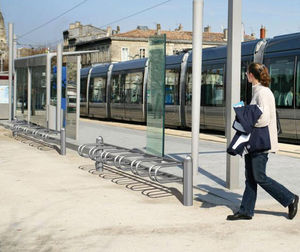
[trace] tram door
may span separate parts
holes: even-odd
[[[297,138],[300,142],[300,55],[298,56],[297,57],[296,79],[295,90],[295,118],[296,124]]]
[[[224,78],[225,78],[224,74],[225,64],[213,64],[211,65],[204,65],[203,68],[202,78],[201,95],[201,103],[204,108],[205,124],[208,129],[214,129],[223,130],[225,126],[225,99]]]
[[[241,83],[240,96],[240,100],[244,102],[246,104],[250,104],[252,97],[252,84],[248,82],[246,74],[249,63],[248,61],[242,61],[241,64]]]
[[[111,112],[111,118],[116,119],[125,119],[125,86],[126,74],[124,73],[113,73],[112,77],[111,86],[111,98],[110,106]]]
[[[125,81],[124,87],[125,87],[124,93],[125,97],[124,96],[125,106],[125,114],[126,120],[143,122],[144,121],[143,114],[143,80],[144,74],[142,70],[140,71],[127,73],[124,77]]]

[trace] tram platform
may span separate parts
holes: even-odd
[[[259,190],[257,205],[254,218],[250,221],[227,222],[226,216],[236,209],[240,201],[242,189],[230,191],[225,188],[225,145],[219,136],[220,142],[209,140],[209,136],[201,135],[200,148],[200,163],[198,189],[194,189],[194,203],[192,207],[186,207],[181,204],[181,185],[172,184],[164,186],[137,179],[112,169],[105,170],[101,174],[93,171],[94,164],[91,160],[80,157],[75,151],[68,149],[66,156],[57,155],[56,151],[21,138],[12,139],[8,130],[0,126],[0,167],[1,171],[0,182],[0,251],[174,251],[242,251],[286,251],[297,250],[299,246],[299,231],[300,217],[299,213],[292,221],[287,219],[287,210]],[[93,121],[82,119],[79,142],[93,142],[96,136],[101,135],[108,143],[141,148],[145,147],[145,133],[142,126]],[[277,179],[294,192],[299,194],[299,156],[292,157],[278,153],[270,158],[269,173],[273,178]],[[167,130],[166,141],[166,153],[175,157],[182,157],[190,152],[190,138],[177,131],[178,136],[171,135],[172,131]],[[241,164],[240,173],[241,188],[243,185],[243,169]],[[298,150],[300,146],[289,146],[293,150]]]
[[[240,157],[240,167],[239,171],[240,183],[240,188],[235,190],[228,190],[226,187],[226,140],[224,136],[216,135],[212,135],[200,133],[199,150],[199,164],[198,173],[195,177],[196,187],[207,193],[210,196],[197,195],[193,195],[201,200],[207,200],[211,203],[216,203],[221,200],[226,204],[234,206],[238,206],[242,196],[244,185],[244,160]],[[85,143],[94,143],[97,136],[102,136],[106,143],[128,148],[137,148],[145,151],[146,141],[146,126],[140,125],[86,119],[80,118],[79,137],[77,142],[69,140],[69,146],[75,148],[79,145]],[[278,153],[274,154],[269,154],[269,160],[267,170],[267,174],[271,177],[280,182],[293,192],[299,195],[300,191],[299,184],[300,186],[300,146],[298,145],[280,143]],[[191,132],[179,130],[166,129],[165,146],[165,155],[174,158],[181,160],[191,153]],[[273,200],[268,194],[261,189],[258,189],[258,201],[267,204]]]

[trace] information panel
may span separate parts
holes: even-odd
[[[8,104],[9,102],[9,89],[8,85],[4,85],[6,86],[0,86],[0,104]]]
[[[149,154],[153,154],[159,156],[164,156],[164,132],[165,110],[165,73],[166,35],[160,36],[149,37],[149,53],[148,72],[147,95],[147,144],[146,149]]]

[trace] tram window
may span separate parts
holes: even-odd
[[[165,85],[165,104],[168,105],[178,105],[179,103],[179,77],[180,73],[178,72],[181,70],[177,69],[168,69],[166,70]]]
[[[87,86],[87,78],[81,78],[80,89],[80,101],[82,102],[86,102],[86,98]]]
[[[274,58],[266,59],[265,63],[269,70],[270,75],[271,79],[271,89],[274,95],[277,107],[293,107],[294,94],[293,96],[294,90],[294,57],[290,57],[288,58]]]
[[[295,99],[296,97],[296,107],[299,108],[300,106],[300,58],[299,60],[300,55],[298,58],[297,67],[297,73],[296,88],[295,93],[296,91]]]
[[[193,69],[189,68],[187,74],[186,85],[185,102],[186,105],[191,106],[192,104],[192,70]]]
[[[224,69],[224,65],[218,64],[220,65],[210,65],[206,66],[203,70],[202,77],[201,98],[203,105],[208,106],[220,106],[224,105],[224,86],[223,79]]]
[[[143,77],[143,72],[134,72],[136,73],[132,73],[126,74],[125,81],[125,102],[129,104],[142,104],[143,102],[142,97]]]
[[[93,77],[95,78],[91,78],[92,88],[91,102],[99,103],[106,102],[106,78],[104,77]]]
[[[244,102],[246,104],[250,104],[252,96],[252,85],[249,83],[248,82],[246,75],[247,70],[249,62],[243,61],[242,60],[241,67],[241,83],[240,96],[240,100]]]
[[[121,103],[122,101],[122,93],[123,88],[121,84],[121,79],[119,75],[113,75],[112,77],[111,94],[111,102],[114,103]]]

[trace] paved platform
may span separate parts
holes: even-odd
[[[216,135],[200,134],[199,149],[199,163],[198,174],[195,176],[196,186],[201,189],[208,192],[212,195],[219,196],[215,199],[221,198],[227,201],[229,205],[235,206],[239,206],[244,187],[244,160],[240,157],[240,188],[236,190],[231,190],[226,189],[226,141],[225,137]],[[138,148],[145,151],[146,141],[146,126],[85,119],[80,119],[80,125],[79,138],[77,142],[69,141],[77,145],[88,142],[93,143],[97,136],[103,136],[104,142],[127,148]],[[284,185],[293,192],[300,195],[300,145],[280,144],[278,154],[270,154],[268,163],[267,174]],[[180,160],[191,153],[191,132],[178,130],[166,129],[165,150],[165,154]],[[258,202],[263,203],[268,203],[274,201],[261,187],[258,191]]]
[[[300,214],[292,221],[287,219],[287,211],[273,200],[268,200],[264,197],[259,197],[254,218],[250,221],[229,222],[225,220],[227,215],[232,213],[236,205],[231,203],[230,199],[240,199],[239,192],[230,192],[223,187],[224,177],[222,169],[223,144],[201,140],[200,145],[200,185],[206,190],[195,190],[195,198],[193,207],[186,207],[181,204],[181,186],[174,184],[163,186],[148,182],[110,168],[101,173],[93,172],[94,165],[91,160],[82,158],[74,151],[67,149],[67,156],[61,156],[54,150],[21,138],[13,139],[8,131],[0,127],[0,239],[0,251],[154,251],[297,251],[300,244]],[[94,127],[109,142],[121,140],[128,147],[139,142],[141,148],[145,147],[142,141],[144,131],[135,130],[136,137],[132,140],[132,130],[96,122],[87,122],[82,119],[81,124],[90,129],[80,141],[93,140],[91,133]],[[299,158],[278,155],[271,170],[272,174],[290,188],[296,188],[299,183],[299,166],[294,169],[292,165],[299,164]],[[187,147],[190,139],[182,137],[167,136],[167,152],[171,155],[181,156],[189,152]],[[229,200],[205,191],[222,191]],[[279,161],[286,166],[280,168]],[[131,134],[131,142],[126,141]]]

